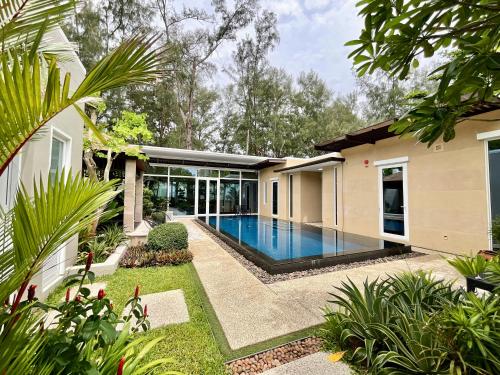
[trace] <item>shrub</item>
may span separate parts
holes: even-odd
[[[187,250],[163,251],[149,251],[143,246],[135,246],[127,248],[127,251],[120,261],[120,266],[128,268],[161,266],[172,265],[177,265],[191,262],[193,257],[192,253]]]
[[[123,228],[116,224],[113,224],[105,229],[100,236],[105,244],[112,250],[113,250],[118,246],[124,243],[128,238],[126,234],[124,233]]]
[[[350,362],[364,368],[371,374],[487,374],[500,373],[500,361],[497,355],[500,351],[500,296],[496,293],[481,298],[472,293],[466,293],[462,290],[453,290],[451,283],[435,279],[424,273],[410,274],[406,273],[383,280],[366,281],[360,289],[351,281],[342,284],[331,302],[334,306],[326,309],[326,323],[321,332],[327,349],[345,351],[344,357]]]
[[[165,223],[166,219],[166,215],[165,211],[156,211],[151,213],[151,220],[157,225]]]
[[[172,222],[173,223],[166,223],[159,225],[151,230],[148,235],[147,249],[153,251],[166,251],[183,250],[188,248],[188,235],[187,230],[184,224]]]

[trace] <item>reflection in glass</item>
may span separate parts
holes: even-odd
[[[231,180],[226,180],[220,179],[220,214],[236,214],[238,210],[239,202],[239,181]]]
[[[206,189],[207,181],[205,180],[199,180],[198,193],[198,215],[206,215],[206,209],[207,211],[206,202]]]
[[[208,195],[209,200],[208,205],[209,203],[209,214],[216,214],[217,212],[217,181],[215,180],[210,180],[208,181],[209,185],[209,197]]]
[[[152,193],[151,199],[153,203],[153,209],[160,211],[166,211],[168,207],[168,177],[144,176],[144,186],[149,189]]]
[[[500,140],[489,141],[488,144],[489,170],[490,191],[491,213],[491,218],[494,219],[500,215]],[[494,247],[498,247],[500,244],[494,244]]]
[[[241,209],[242,213],[257,213],[258,209],[258,181],[250,181],[242,180],[242,186]]]
[[[242,172],[242,179],[258,179],[258,173],[256,172]]]
[[[197,168],[193,167],[171,167],[170,170],[170,175],[173,176],[196,176],[197,172]]]
[[[240,172],[238,171],[220,170],[220,177],[223,178],[239,179],[240,177]]]
[[[173,211],[174,215],[194,215],[195,201],[195,179],[174,177],[170,177],[170,202],[169,206],[171,211]]]
[[[148,165],[146,173],[149,174],[163,175],[167,176],[168,174],[168,166],[166,165]]]
[[[404,213],[404,205],[403,176],[403,167],[394,167],[392,168],[385,168],[382,170],[383,186],[383,215],[384,233],[394,234],[405,236]]]
[[[218,178],[219,176],[219,172],[218,170],[208,169],[199,169],[198,172],[198,177],[209,177]]]

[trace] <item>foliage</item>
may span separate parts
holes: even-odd
[[[494,218],[492,222],[491,233],[493,240],[496,244],[500,244],[500,216],[498,216]]]
[[[143,211],[145,216],[147,217],[151,215],[155,207],[155,205],[153,201],[153,191],[150,189],[144,186],[143,191]]]
[[[160,224],[165,223],[166,219],[166,215],[165,211],[156,211],[152,213],[151,216],[152,221],[156,224]]]
[[[192,253],[187,250],[159,251],[149,251],[143,246],[133,246],[128,248],[120,262],[120,266],[128,268],[145,267],[167,266],[170,265],[177,265],[191,262],[193,257]]]
[[[108,257],[117,247],[125,242],[128,238],[121,227],[114,223],[113,225],[106,227],[101,233],[89,240],[85,241],[79,250],[80,263],[83,263],[87,256],[91,251],[94,255],[94,260],[97,262],[104,262]]]
[[[486,259],[479,255],[474,256],[476,257],[457,257],[453,259],[447,259],[448,263],[454,267],[458,272],[464,276],[476,276],[482,274],[486,271],[488,263]]]
[[[157,226],[148,233],[147,245],[147,249],[151,251],[165,251],[184,250],[188,248],[188,233],[184,224],[176,222],[169,222]]]
[[[345,45],[356,46],[355,50],[350,54],[360,75],[380,69],[388,72],[391,77],[406,78],[412,67],[418,67],[421,55],[425,58],[431,57],[438,51],[452,48],[455,52],[448,61],[434,71],[440,75],[437,89],[415,106],[390,128],[398,134],[416,133],[421,142],[431,144],[441,137],[446,143],[455,137],[455,124],[461,121],[464,114],[476,104],[494,100],[500,91],[500,55],[498,51],[500,46],[500,7],[497,1],[472,0],[467,2],[450,0],[436,2],[432,0],[407,0],[392,2],[384,0],[363,0],[358,3],[360,15],[365,18],[364,28],[357,40],[350,41]]]
[[[396,275],[384,280],[365,281],[361,290],[351,281],[343,282],[337,293],[333,293],[332,307],[326,310],[326,326],[321,332],[329,350],[346,350],[344,358],[353,363],[366,368],[368,373],[443,374],[486,374],[498,372],[500,363],[495,353],[500,349],[498,338],[498,325],[500,321],[500,300],[497,294],[479,298],[473,294],[453,289],[452,284],[440,280],[436,280],[426,273]]]

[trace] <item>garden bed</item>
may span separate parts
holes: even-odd
[[[100,276],[109,275],[113,274],[117,269],[122,258],[123,257],[128,246],[128,241],[127,243],[120,245],[108,256],[104,262],[98,263],[94,263],[92,266],[92,272],[94,272],[96,276]],[[86,265],[75,265],[77,266],[68,267],[66,271],[66,276],[68,275],[77,274],[77,272],[84,269]]]

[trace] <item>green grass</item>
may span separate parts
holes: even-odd
[[[293,341],[314,334],[318,327],[313,327],[236,350],[230,348],[219,321],[212,307],[200,281],[193,264],[185,264],[179,266],[140,268],[131,269],[119,268],[113,275],[97,278],[95,282],[107,282],[106,293],[113,302],[117,311],[122,311],[126,301],[133,295],[136,284],[141,286],[141,295],[176,289],[183,289],[191,320],[187,323],[175,325],[149,331],[144,334],[152,338],[165,335],[165,339],[152,350],[147,359],[152,360],[165,357],[172,358],[177,362],[175,366],[167,368],[181,371],[188,375],[196,375],[201,374],[214,375],[225,374],[224,362],[245,356]],[[60,286],[49,298],[49,302],[58,302],[64,293],[64,288]]]

